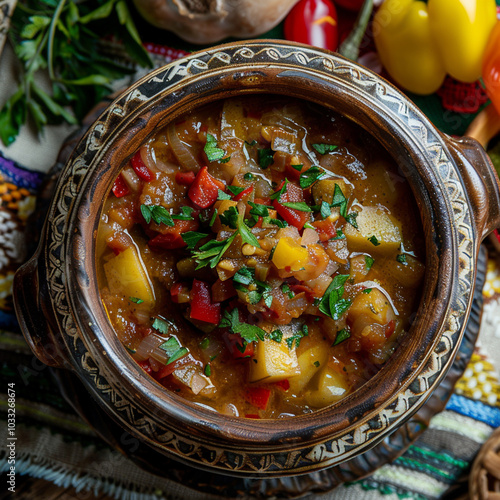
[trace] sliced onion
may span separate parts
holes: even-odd
[[[319,240],[319,236],[315,229],[309,228],[305,228],[301,239],[301,245],[306,246],[310,244],[314,244],[318,242]]]
[[[197,172],[200,168],[200,166],[192,153],[190,149],[185,143],[180,140],[176,131],[175,124],[171,123],[169,126],[166,133],[168,142],[175,156],[179,162],[182,168],[189,171],[193,171]]]
[[[157,350],[158,346],[164,342],[165,338],[159,336],[154,334],[152,334],[145,337],[139,344],[136,349],[134,356],[134,358],[140,361],[143,361],[153,356],[152,355],[153,351]]]
[[[154,147],[150,144],[145,144],[140,150],[141,159],[142,159],[144,163],[152,172],[156,172],[160,171],[166,173],[174,173],[178,170],[178,166],[174,164],[169,162],[165,162],[157,158],[156,156]]]
[[[301,238],[299,232],[297,228],[293,226],[287,226],[287,227],[279,229],[279,230],[276,235],[276,237],[278,240],[282,238],[288,237],[292,238],[297,241]]]
[[[331,276],[326,273],[326,271],[316,278],[308,281],[307,286],[311,288],[316,296],[323,296],[326,290],[332,281]]]
[[[323,274],[327,275],[328,276],[332,276],[334,272],[336,272],[339,267],[339,264],[336,262],[332,260],[330,260]]]
[[[192,390],[194,394],[198,394],[202,390],[206,388],[210,388],[212,385],[210,379],[204,375],[199,372],[199,367],[189,366],[188,367],[184,367],[174,371],[173,375],[177,380],[186,385]]]
[[[125,181],[131,190],[135,192],[139,190],[141,183],[140,179],[134,171],[131,166],[126,166],[121,172],[122,175]]]

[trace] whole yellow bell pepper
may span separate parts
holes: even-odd
[[[490,33],[496,22],[496,7],[495,0],[430,0],[426,3],[419,0],[385,0],[374,16],[373,33],[376,46],[382,64],[394,80],[405,89],[418,94],[429,94],[438,90],[447,74],[458,80],[471,83],[480,77],[484,50]]]

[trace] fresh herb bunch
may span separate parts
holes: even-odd
[[[23,69],[19,77],[19,86],[0,111],[0,138],[6,146],[14,142],[22,125],[29,121],[40,134],[46,125],[65,122],[77,124],[97,102],[110,92],[113,81],[133,72],[132,64],[127,65],[105,55],[101,47],[101,38],[112,36],[123,43],[124,50],[134,63],[144,66],[152,66],[150,57],[143,47],[131,13],[125,0],[20,0],[12,16],[9,38]],[[39,72],[47,72],[51,86],[51,91],[46,91],[44,85],[40,86],[35,76]]]

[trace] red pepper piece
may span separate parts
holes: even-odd
[[[285,379],[274,383],[273,385],[274,385],[279,389],[283,391],[288,391],[290,387],[290,383],[288,379]]]
[[[212,324],[219,324],[221,317],[221,304],[218,302],[212,302],[209,283],[194,279],[191,294],[191,305],[190,318],[206,322]]]
[[[182,233],[198,230],[199,224],[196,220],[191,220],[187,221],[183,220],[174,220],[174,227],[166,226],[161,233],[149,240],[148,246],[154,250],[166,250],[186,247],[186,244],[182,238]]]
[[[243,199],[243,198],[247,196],[253,191],[254,187],[252,186],[249,187],[245,189],[237,195],[236,194],[233,198],[234,201],[239,201]]]
[[[284,34],[286,39],[292,41],[299,42],[333,51],[337,49],[338,43],[337,13],[334,4],[329,0],[300,0],[291,10],[285,20],[284,27]]]
[[[122,197],[130,193],[130,189],[128,185],[125,181],[122,175],[123,174],[119,174],[117,178],[115,180],[112,189],[113,194],[117,197]]]
[[[264,410],[266,409],[271,395],[271,390],[267,388],[259,387],[250,387],[252,388],[247,388],[244,394],[244,399],[253,406],[259,409]]]
[[[182,303],[188,301],[189,295],[189,289],[187,285],[185,283],[179,282],[174,285],[170,290],[171,298],[174,303]],[[179,301],[179,296],[182,292],[182,296],[183,295]]]
[[[153,375],[156,380],[160,380],[168,376],[178,369],[189,364],[193,364],[193,360],[192,356],[187,355],[167,365],[163,366],[155,373]]]
[[[132,167],[135,172],[139,178],[147,182],[151,181],[155,177],[153,173],[146,165],[143,161],[139,150],[130,161]]]
[[[217,199],[219,189],[224,190],[225,186],[222,182],[216,179],[208,173],[207,167],[205,166],[199,171],[189,189],[188,196],[191,200],[194,203],[201,208],[207,208],[213,204],[214,204]]]
[[[236,334],[228,334],[225,338],[226,344],[233,358],[249,358],[253,356],[255,351],[253,343],[247,343],[243,349],[244,342],[242,338]]]
[[[292,202],[304,202],[303,190],[299,187],[289,181],[286,186],[286,190],[280,197],[280,202],[277,199],[273,200],[273,205],[277,212],[285,221],[301,230],[306,222],[310,220],[310,213],[290,208],[283,205],[281,203]],[[283,187],[284,181],[278,189],[279,190]]]
[[[312,223],[315,229],[319,236],[321,242],[327,241],[336,236],[337,232],[336,226],[336,222],[332,222],[331,220],[326,219],[324,220],[319,220]]]
[[[177,172],[175,175],[175,182],[181,185],[189,186],[194,182],[196,175],[193,171],[188,171],[190,172]]]

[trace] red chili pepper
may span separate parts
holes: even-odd
[[[500,113],[500,20],[498,20],[492,31],[489,38],[484,55],[482,71],[483,80],[489,97],[493,103],[497,111]]]
[[[271,390],[267,388],[259,387],[250,387],[252,388],[247,388],[244,394],[244,399],[253,406],[259,409],[264,410],[266,409],[271,395]]]
[[[139,178],[147,182],[151,181],[155,177],[153,173],[144,163],[141,156],[140,151],[138,151],[130,161],[132,167],[135,172]]]
[[[303,190],[291,182],[287,182],[286,190],[280,197],[280,202],[277,199],[273,200],[273,205],[277,212],[285,221],[301,230],[306,222],[310,220],[310,213],[298,210],[284,206],[282,203],[295,202],[304,202]],[[278,190],[282,189],[284,182],[282,182]]]
[[[285,20],[284,27],[284,32],[285,38],[291,41],[300,42],[333,51],[337,49],[338,43],[337,14],[334,4],[329,0],[300,0],[291,10]]]
[[[190,186],[194,181],[196,176],[195,172],[191,171],[187,172],[177,172],[175,175],[175,182],[181,185]]]
[[[199,171],[189,189],[188,196],[193,202],[201,208],[207,208],[213,204],[214,204],[217,199],[219,189],[224,190],[225,186],[222,182],[216,179],[208,173],[207,167],[205,166]]]
[[[194,279],[191,294],[191,305],[190,318],[206,322],[212,324],[219,324],[221,317],[221,304],[218,302],[212,302],[209,283]]]
[[[250,186],[242,191],[242,192],[235,196],[233,198],[234,201],[239,201],[243,199],[243,198],[247,196],[253,191],[254,187],[252,186]]]
[[[123,174],[119,174],[117,178],[115,180],[112,189],[113,194],[117,197],[122,197],[130,193],[130,189],[128,185],[125,181],[122,175]]]
[[[165,250],[181,248],[186,246],[181,234],[190,231],[194,231],[198,229],[199,225],[198,221],[194,220],[174,220],[174,226],[166,226],[161,233],[149,240],[148,245],[151,248],[155,250]]]

